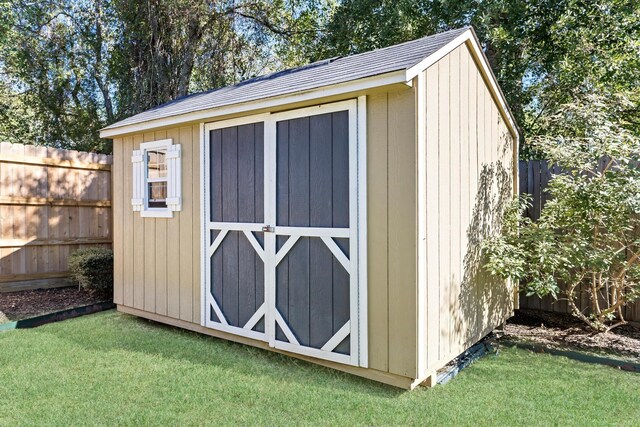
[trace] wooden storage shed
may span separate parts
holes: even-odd
[[[242,82],[236,85],[179,99],[114,124],[100,131],[102,137],[114,139],[113,192],[115,271],[114,299],[119,311],[278,352],[400,387],[412,388],[421,383],[433,384],[436,371],[512,315],[517,289],[488,275],[482,268],[481,240],[499,230],[498,215],[516,192],[518,131],[472,28],[462,28],[362,54],[332,59]]]

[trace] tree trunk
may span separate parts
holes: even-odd
[[[179,97],[184,96],[188,94],[190,81],[194,65],[196,52],[202,38],[204,30],[201,26],[199,14],[190,17],[187,43],[183,51],[182,64],[179,73],[177,95]]]
[[[94,0],[95,39],[93,45],[93,49],[95,58],[95,62],[93,76],[100,91],[103,97],[104,107],[108,123],[112,123],[114,120],[113,105],[109,91],[106,77],[103,79],[104,68],[102,54],[103,43],[102,20],[102,0]]]

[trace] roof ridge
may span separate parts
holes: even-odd
[[[421,41],[425,39],[438,37],[449,33],[458,31],[462,32],[471,28],[471,26],[464,26],[462,27],[454,28],[438,33],[426,35],[422,37],[400,43],[387,46],[366,51],[347,55],[339,55],[311,62],[306,64],[269,73],[252,77],[232,85],[225,87],[232,87],[237,86],[272,76],[277,74],[302,70],[316,66],[326,65],[339,59],[351,58],[385,50]]]
[[[471,25],[447,30],[443,32],[427,35],[416,39],[410,40],[400,43],[349,55],[331,57],[315,61],[302,65],[251,77],[234,84],[211,89],[199,92],[188,94],[152,108],[152,110],[158,107],[172,103],[176,101],[181,100],[199,95],[203,95],[224,89],[238,87],[261,80],[265,80],[271,77],[292,72],[300,71],[322,65],[326,65],[339,59],[351,58],[378,52],[421,41],[425,39],[438,37],[453,32],[471,29]]]
[[[454,28],[438,33],[426,35],[416,39],[410,40],[400,43],[387,46],[366,51],[335,58],[350,58],[381,51],[402,46],[409,44],[414,43],[430,38],[435,38],[449,33],[458,31],[463,32],[464,30],[468,30],[473,27],[468,25],[462,27]]]
[[[438,33],[426,35],[422,37],[400,43],[387,46],[366,51],[347,55],[339,55],[311,62],[306,64],[269,73],[252,77],[232,85],[225,87],[232,87],[237,86],[281,73],[303,70],[315,66],[326,65],[339,59],[351,58],[385,50],[421,41],[428,38],[433,38],[453,32],[467,30],[473,27],[470,26],[464,26],[462,27],[454,28]]]
[[[415,39],[396,44],[391,45],[362,52],[343,56],[339,55],[315,61],[302,65],[251,77],[234,84],[210,89],[204,91],[188,94],[152,108],[149,110],[181,100],[199,95],[203,95],[223,89],[243,86],[244,85],[269,78],[281,74],[300,71],[322,65],[326,65],[339,59],[351,58],[378,52],[421,41],[425,39],[438,37],[453,32],[471,29],[471,25],[452,29],[443,32],[428,35]]]

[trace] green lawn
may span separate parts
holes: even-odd
[[[488,356],[475,363],[447,385],[407,392],[268,352],[168,327],[110,311],[31,329],[0,333],[0,425],[212,425],[229,424],[298,425],[593,425],[638,425],[640,418],[640,375],[514,349],[501,349],[499,356]]]

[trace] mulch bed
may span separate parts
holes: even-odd
[[[574,317],[567,314],[546,312],[534,310],[517,310],[515,316],[508,321],[505,330],[505,338],[519,340],[554,348],[579,350],[593,353],[613,355],[631,359],[635,361],[640,361],[640,327],[633,325],[625,325],[618,327],[607,333],[595,333]]]
[[[4,293],[0,293],[0,323],[10,322],[59,311],[71,308],[79,307],[105,301],[111,300],[111,295],[101,292],[79,289],[77,286],[69,287],[33,290]]]

